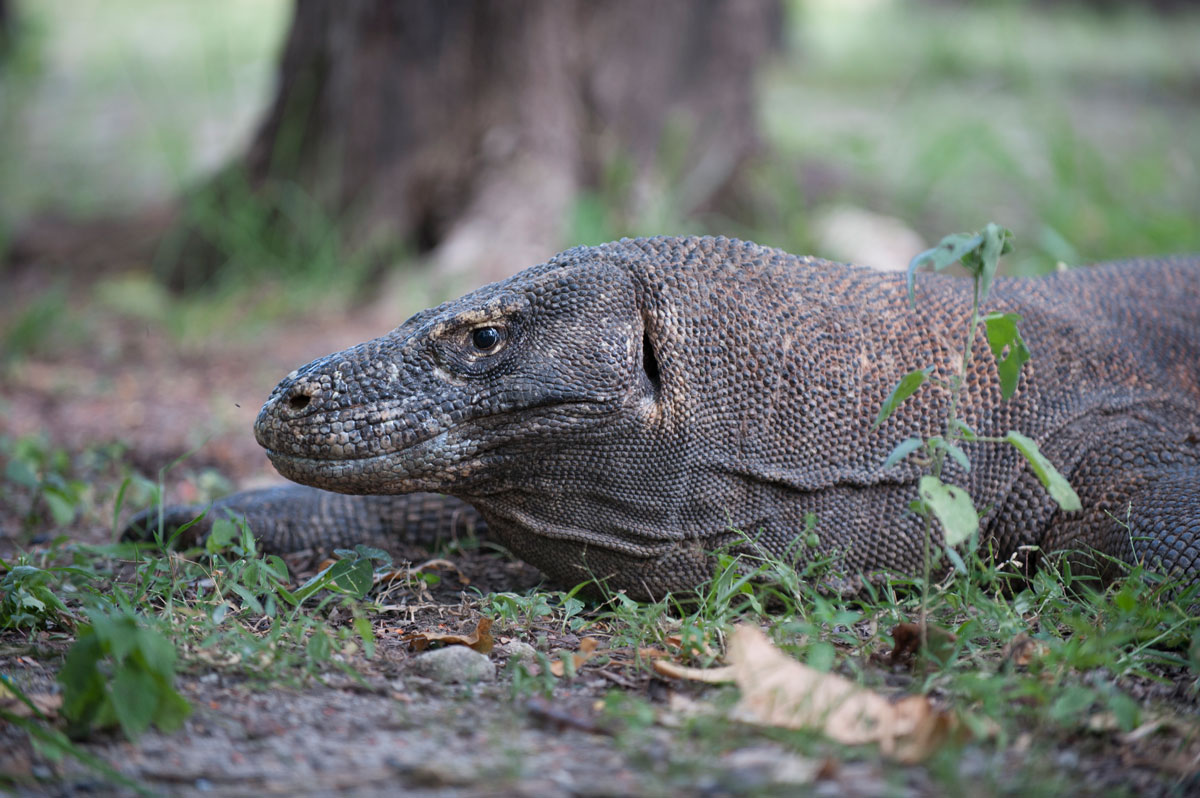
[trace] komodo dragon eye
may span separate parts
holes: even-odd
[[[472,342],[475,347],[482,351],[489,351],[496,347],[501,341],[501,332],[494,327],[484,327],[473,330],[472,334]]]

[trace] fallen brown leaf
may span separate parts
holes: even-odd
[[[668,660],[659,659],[654,661],[653,668],[657,673],[668,677],[715,684],[733,682],[736,678],[736,669],[732,666],[708,668],[703,668],[684,666]]]
[[[666,651],[661,649],[648,647],[642,647],[637,650],[637,654],[639,658],[650,660],[665,658],[672,656]]]
[[[573,667],[572,672],[577,672],[598,649],[599,643],[594,637],[584,637],[580,642],[578,653],[571,654]],[[561,678],[566,672],[566,662],[561,657],[550,663],[550,672],[555,676]]]
[[[654,662],[657,672],[709,682],[735,680],[741,692],[741,699],[729,715],[734,720],[771,727],[819,730],[835,741],[850,745],[877,743],[885,755],[907,764],[925,759],[943,743],[954,725],[951,715],[934,709],[925,696],[909,696],[893,702],[838,675],[821,672],[795,661],[777,649],[760,630],[752,626],[738,626],[730,637],[727,668],[692,669],[661,661]]]
[[[25,695],[40,714],[49,719],[56,717],[63,702],[62,695],[57,693],[34,693]],[[0,682],[0,708],[5,710],[16,716],[26,718],[33,717],[37,714],[34,710]]]
[[[705,641],[691,642],[685,647],[681,635],[673,634],[666,637],[666,643],[678,650],[680,655],[685,657],[696,656],[706,657],[710,659],[715,658],[716,654]]]
[[[1022,633],[1007,642],[1002,651],[1003,659],[1015,665],[1021,667],[1026,667],[1036,658],[1042,658],[1049,650],[1044,642],[1031,638],[1028,634]]]
[[[894,665],[915,655],[920,648],[921,636],[919,623],[898,623],[892,630],[894,646],[889,658],[889,663]],[[931,654],[938,659],[946,659],[958,637],[955,634],[941,627],[927,625],[927,643]]]
[[[491,618],[481,617],[475,631],[468,635],[449,633],[427,632],[417,632],[408,634],[402,637],[414,651],[422,651],[428,648],[431,644],[452,645],[463,645],[483,654],[489,654],[495,645],[490,630],[493,622]]]

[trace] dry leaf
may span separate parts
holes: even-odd
[[[577,672],[597,650],[599,643],[594,637],[584,637],[580,642],[578,653],[572,654],[573,662],[573,672]],[[550,663],[550,671],[554,676],[562,678],[566,671],[566,662],[561,658]]]
[[[1153,734],[1164,726],[1164,718],[1158,717],[1150,719],[1131,731],[1122,735],[1120,739],[1122,743],[1129,744],[1136,743],[1144,738]]]
[[[1026,667],[1036,658],[1040,658],[1046,655],[1048,648],[1044,642],[1033,639],[1023,632],[1010,640],[1003,648],[1002,655],[1004,659],[1019,667]]]
[[[668,677],[715,684],[731,682],[736,680],[735,668],[731,666],[709,668],[687,667],[671,661],[659,659],[654,661],[653,668],[657,673]]]
[[[899,623],[892,630],[894,646],[889,658],[890,664],[895,664],[916,654],[920,647],[920,625],[915,623]],[[932,655],[939,659],[946,659],[958,637],[955,634],[941,627],[927,625],[928,647]]]
[[[63,702],[62,694],[56,693],[34,693],[25,695],[41,715],[51,719],[57,716]],[[34,710],[0,682],[0,707],[16,716],[26,718],[35,716]]]
[[[729,658],[735,670],[735,679],[742,692],[742,698],[734,712],[737,718],[753,723],[788,728],[813,728],[822,730],[828,737],[845,744],[879,743],[882,753],[901,761],[912,762],[925,758],[941,743],[949,729],[949,718],[935,711],[924,696],[911,696],[894,703],[839,676],[818,671],[793,660],[775,648],[759,629],[741,625],[731,637]]]
[[[713,659],[716,657],[716,653],[704,641],[692,642],[685,648],[681,635],[673,634],[666,637],[666,643],[679,651],[679,654],[685,657],[692,656],[698,656]]]
[[[416,651],[422,651],[435,643],[445,645],[463,645],[483,654],[489,654],[494,646],[494,640],[490,631],[493,621],[489,618],[483,617],[479,621],[474,632],[468,635],[464,635],[449,633],[425,632],[417,632],[406,635],[402,639],[409,643],[411,648]]]
[[[893,702],[840,676],[815,670],[792,659],[777,649],[761,631],[751,626],[739,626],[730,637],[729,650],[730,667],[714,669],[690,669],[663,662],[655,662],[655,670],[710,682],[732,678],[741,689],[741,699],[730,715],[733,719],[754,724],[786,728],[805,728],[819,730],[832,739],[847,745],[877,743],[884,754],[901,762],[911,763],[924,759],[940,746],[953,726],[952,717],[934,709],[925,696],[911,696]]]
[[[1085,725],[1089,731],[1097,733],[1119,731],[1120,725],[1115,713],[1104,711],[1091,714],[1088,718]]]

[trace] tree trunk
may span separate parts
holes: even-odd
[[[480,280],[496,279],[543,259],[562,245],[570,212],[580,189],[599,185],[620,164],[629,175],[624,212],[636,215],[668,187],[679,211],[687,213],[717,199],[756,146],[754,74],[778,41],[782,14],[778,0],[426,0],[398,3],[391,0],[298,0],[281,62],[277,92],[250,148],[236,168],[250,191],[260,196],[297,183],[358,244],[406,242],[429,254],[444,273],[469,271]],[[191,282],[196,247],[192,241],[172,267],[177,282]]]

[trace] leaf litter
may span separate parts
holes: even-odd
[[[744,624],[734,630],[729,640],[728,665],[714,668],[689,668],[660,659],[654,663],[655,670],[662,675],[710,683],[734,682],[742,693],[739,702],[727,713],[730,720],[761,726],[818,731],[834,741],[848,745],[877,744],[884,755],[903,763],[921,762],[944,744],[958,725],[953,715],[935,708],[926,696],[914,695],[894,701],[838,675],[820,671],[796,661],[775,647],[760,629]]]

